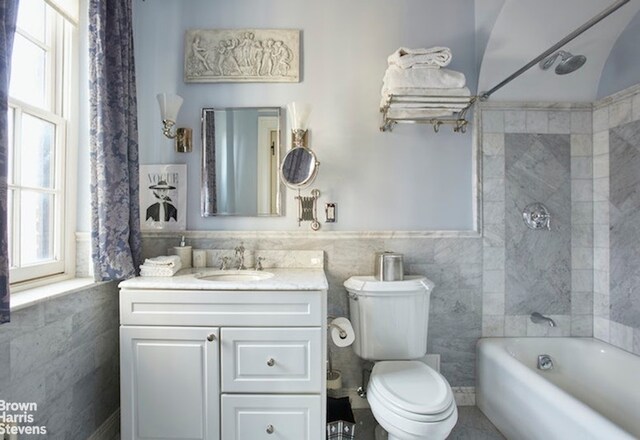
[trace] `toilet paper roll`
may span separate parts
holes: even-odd
[[[351,323],[347,318],[339,317],[331,321],[331,330],[330,332],[331,338],[335,345],[339,347],[345,347],[349,346],[354,343],[355,337],[355,333]],[[343,330],[346,335],[345,337],[341,337],[340,330]]]

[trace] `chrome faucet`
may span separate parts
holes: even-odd
[[[550,327],[556,327],[556,324],[554,320],[541,314],[537,312],[533,312],[530,316],[531,321],[535,323],[543,323],[547,322]]]
[[[234,249],[235,251],[235,255],[239,257],[237,270],[245,270],[247,269],[244,262],[245,258],[244,254],[246,249],[245,248],[242,242],[241,243],[241,244]]]

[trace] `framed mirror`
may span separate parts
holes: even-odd
[[[244,107],[242,108],[202,108],[202,137],[203,147],[202,158],[201,211],[202,217],[219,216],[282,216],[281,201],[281,186],[278,178],[280,159],[282,115],[280,107]]]

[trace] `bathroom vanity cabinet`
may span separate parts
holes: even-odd
[[[309,290],[282,290],[297,283],[277,282],[277,277],[286,278],[286,270],[271,280],[247,283],[207,283],[189,274],[171,279],[169,288],[159,288],[160,278],[138,278],[121,283],[120,302],[121,410],[122,440],[152,439],[255,440],[319,440],[325,438],[326,411],[325,372],[326,342],[326,280],[322,271],[314,271],[316,282],[304,284]],[[255,290],[231,290],[245,287]]]

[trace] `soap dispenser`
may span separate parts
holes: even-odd
[[[175,254],[179,256],[182,264],[182,268],[192,268],[192,246],[187,246],[186,243],[185,236],[182,236],[179,246],[174,247]]]

